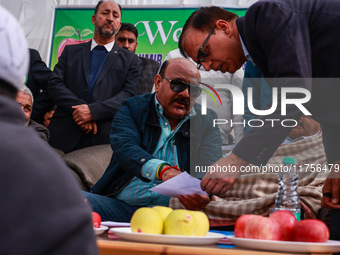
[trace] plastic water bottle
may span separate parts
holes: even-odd
[[[299,178],[298,180],[299,175],[296,171],[295,164],[295,158],[285,157],[283,160],[283,166],[282,170],[278,174],[278,182],[279,186],[277,195],[275,203],[275,210],[288,210],[292,212],[296,217],[298,221],[301,219],[301,208],[299,195],[297,190],[298,186]]]

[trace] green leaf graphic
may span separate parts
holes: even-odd
[[[84,29],[83,31],[82,29],[81,36],[82,38],[87,36],[93,33],[90,29]]]
[[[72,35],[76,34],[76,32],[75,28],[74,28],[71,26],[65,26],[63,27],[57,32],[56,37],[60,36],[69,37],[74,36]]]

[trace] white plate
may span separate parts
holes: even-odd
[[[271,251],[290,252],[313,253],[336,252],[340,252],[340,241],[335,241],[329,240],[325,243],[302,242],[284,241],[277,241],[263,240],[243,238],[238,238],[233,235],[227,237],[232,243],[238,247],[243,248],[261,250]]]
[[[105,232],[108,228],[109,227],[101,225],[99,228],[93,227],[93,229],[96,235],[99,235]]]
[[[106,221],[102,221],[101,224],[102,226],[106,226],[111,228],[112,227],[130,227],[130,223],[128,222],[122,222]]]
[[[209,232],[206,236],[181,236],[177,235],[153,234],[148,234],[131,232],[131,228],[112,228],[108,231],[113,233],[120,238],[131,241],[145,242],[154,243],[173,244],[190,245],[202,245],[213,244],[217,242],[222,238],[226,236],[218,233]]]

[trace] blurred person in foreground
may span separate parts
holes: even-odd
[[[64,163],[46,143],[32,130],[25,127],[25,117],[15,99],[28,70],[29,55],[26,40],[20,25],[10,13],[0,6],[0,44],[2,48],[0,55],[0,150],[0,160],[1,164],[0,177],[0,199],[3,205],[0,211],[1,234],[0,239],[0,254],[31,255],[60,254],[86,254],[91,255],[98,254],[92,223],[90,208],[84,201],[79,189],[69,170]]]
[[[111,147],[114,152],[110,163],[102,177],[93,187],[90,193],[85,192],[85,196],[94,209],[106,220],[129,222],[132,215],[139,207],[146,206],[150,207],[158,205],[168,206],[170,197],[151,191],[153,187],[178,175],[183,171],[193,173],[194,166],[208,166],[222,156],[221,149],[221,140],[218,128],[212,126],[212,119],[217,118],[216,113],[209,109],[206,115],[201,115],[201,105],[195,103],[196,98],[200,95],[201,91],[198,85],[200,75],[194,64],[185,58],[175,58],[164,62],[159,73],[154,77],[155,87],[155,93],[137,96],[123,102],[112,123],[111,138]],[[210,202],[208,195],[179,195],[179,200],[187,209],[200,210]]]

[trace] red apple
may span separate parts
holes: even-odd
[[[245,238],[257,239],[266,240],[282,240],[283,236],[283,232],[281,227],[279,223],[273,219],[271,219],[267,217],[259,216],[261,217],[254,217],[250,219],[247,223],[245,228],[244,233]]]
[[[92,217],[93,227],[99,228],[101,225],[101,216],[96,212],[92,212]]]
[[[235,232],[235,236],[237,237],[244,238],[244,230],[247,223],[251,218],[256,217],[260,217],[260,216],[252,214],[245,214],[241,216],[236,220],[234,228]]]
[[[327,239],[328,241],[330,235],[329,230],[325,223],[320,220],[312,219],[305,219],[307,220],[302,220],[296,223],[296,224],[291,233],[292,241],[307,242],[327,242]]]
[[[277,210],[268,217],[276,221],[277,221],[282,228],[283,232],[283,241],[290,241],[291,239],[291,232],[297,222],[297,220],[295,216],[291,211],[285,210]]]
[[[84,43],[89,41],[92,39],[80,40],[79,40],[71,38],[67,38],[63,40],[59,45],[57,51],[57,56],[58,60],[63,51],[66,45],[70,45]]]

